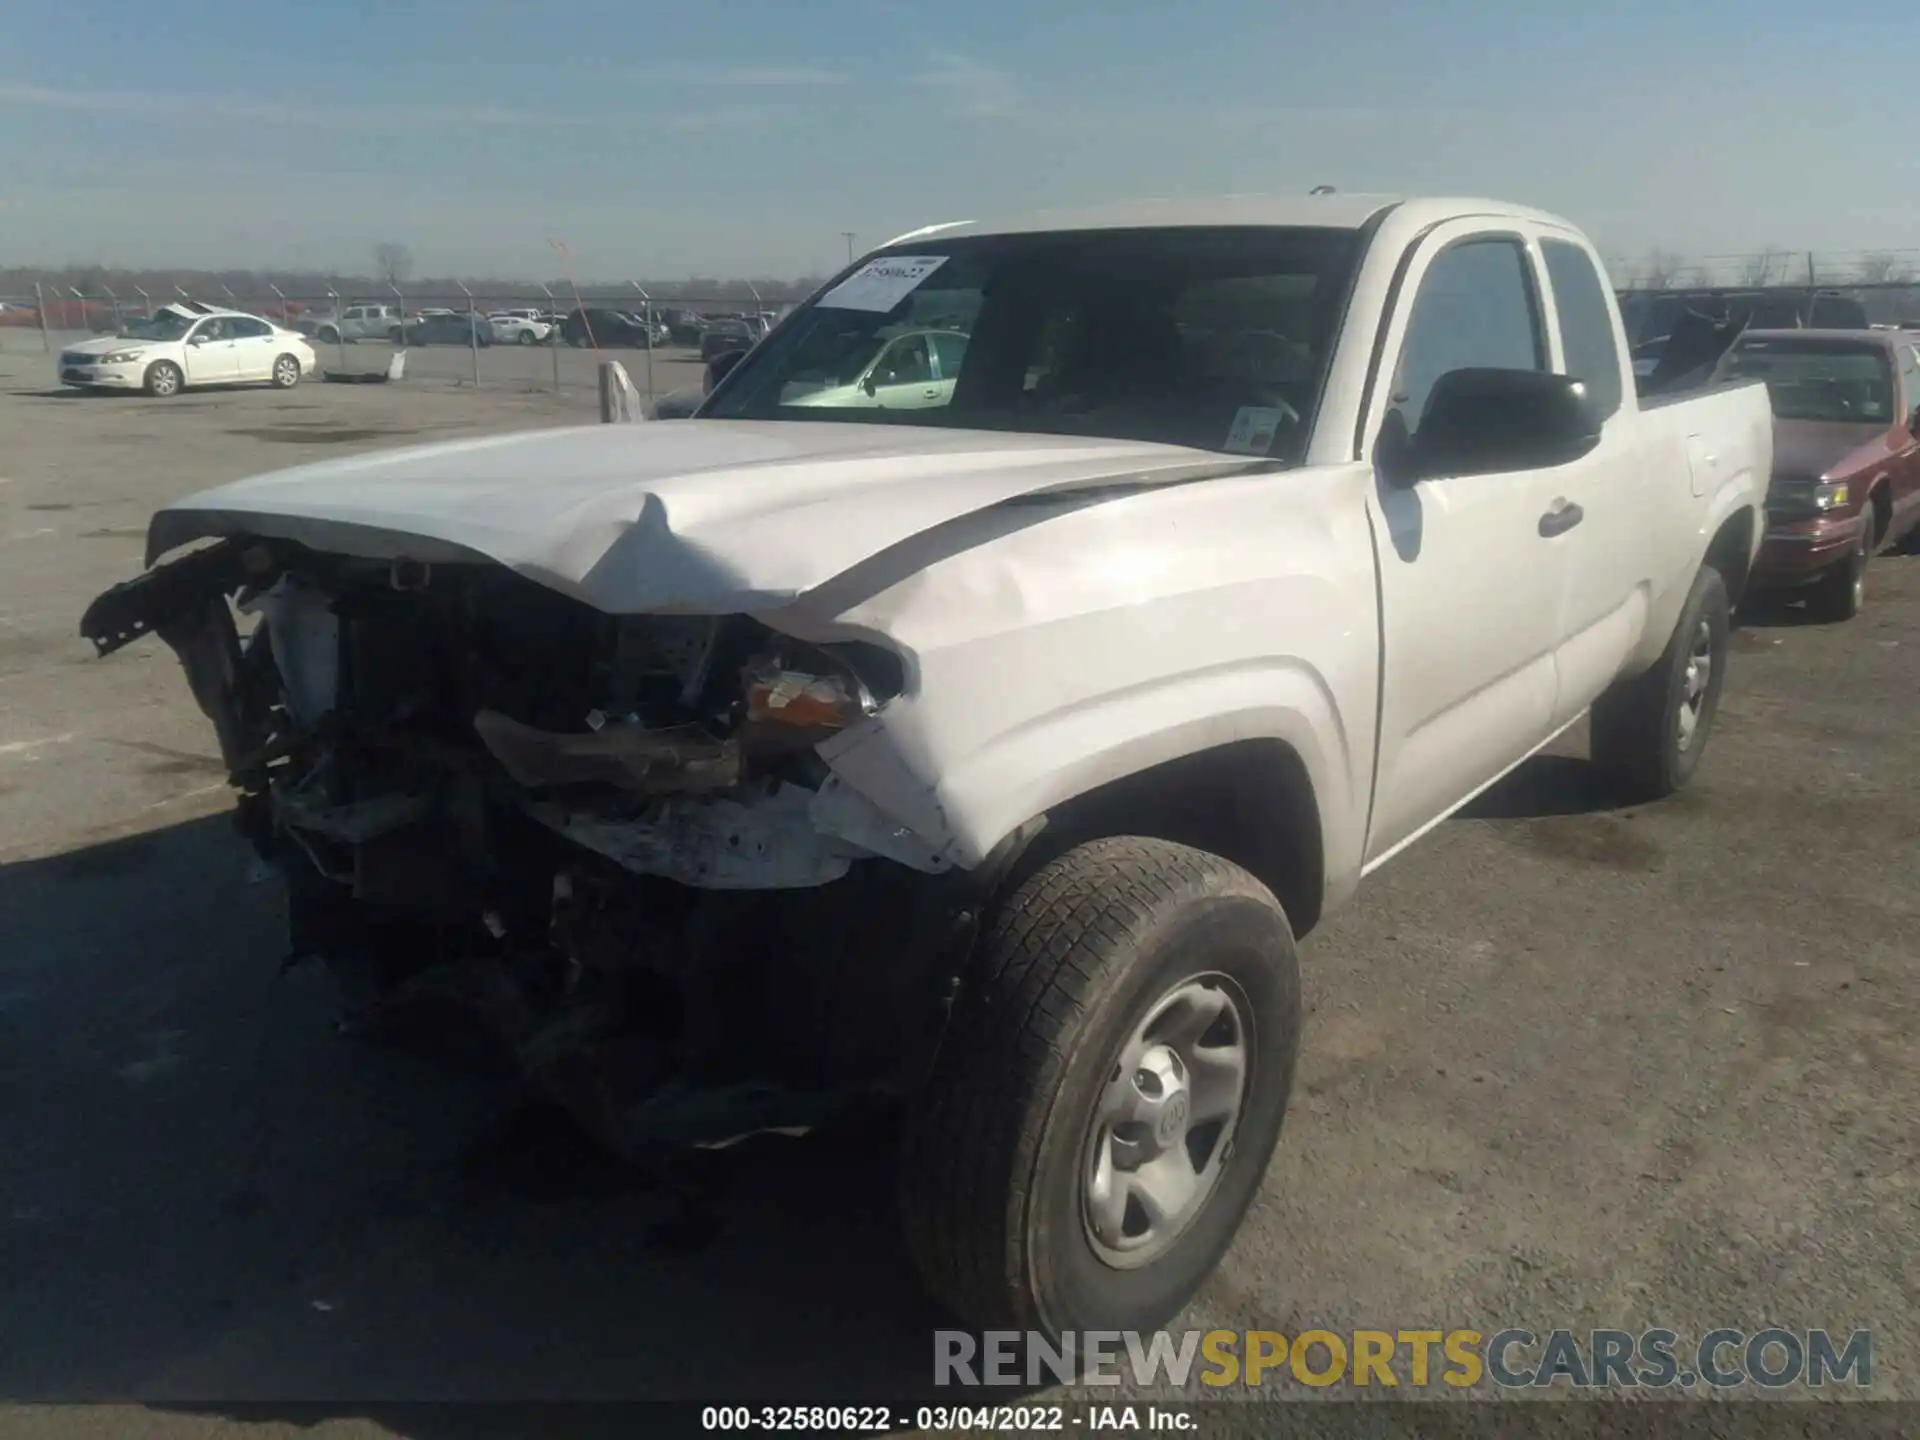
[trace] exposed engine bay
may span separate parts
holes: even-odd
[[[746,616],[609,616],[499,566],[356,559],[244,536],[212,544],[101,595],[81,626],[103,655],[152,630],[178,653],[198,703],[213,721],[238,802],[237,827],[286,883],[290,934],[286,964],[322,960],[341,983],[347,1028],[375,1034],[399,1017],[463,1015],[616,1148],[659,1143],[722,1144],[756,1130],[805,1128],[845,1095],[904,1085],[931,1054],[971,933],[982,875],[961,871],[838,779],[815,749],[823,740],[870,720],[906,683],[902,657],[875,643],[800,643]]]

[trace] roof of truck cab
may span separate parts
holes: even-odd
[[[1145,199],[1091,207],[1041,211],[1003,219],[948,222],[923,227],[889,241],[882,250],[913,241],[1004,234],[1173,227],[1286,227],[1358,229],[1386,211],[1396,211],[1396,222],[1418,229],[1449,219],[1482,216],[1521,219],[1573,229],[1568,221],[1543,211],[1484,198],[1408,198],[1385,194],[1335,193],[1321,194],[1235,195],[1198,199]]]

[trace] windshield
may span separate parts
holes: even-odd
[[[870,259],[796,314],[744,361],[713,396],[706,417],[914,424],[1154,441],[1294,461],[1302,455],[1359,243],[1353,231],[1261,228],[1178,228],[1008,235],[916,244]]]
[[[1893,413],[1892,375],[1886,353],[1877,347],[1846,343],[1797,340],[1749,340],[1740,342],[1728,357],[1727,372],[1730,378],[1759,378],[1766,382],[1773,413],[1777,418],[1858,423],[1888,423]]]

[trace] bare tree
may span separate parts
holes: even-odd
[[[1649,253],[1642,267],[1642,288],[1654,290],[1662,290],[1670,288],[1677,283],[1684,267],[1681,257],[1671,252],[1656,248]]]
[[[1776,247],[1768,247],[1746,258],[1741,267],[1739,281],[1743,285],[1757,288],[1785,279],[1792,258],[1788,251]]]
[[[400,285],[409,279],[413,271],[413,257],[409,248],[400,242],[385,241],[374,246],[372,253],[377,273],[380,279],[390,286]]]
[[[1899,256],[1890,252],[1875,252],[1862,256],[1856,266],[1855,278],[1864,283],[1884,283],[1905,281],[1913,278],[1913,267]]]

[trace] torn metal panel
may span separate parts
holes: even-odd
[[[840,879],[864,850],[816,830],[809,812],[814,792],[796,785],[779,785],[771,790],[756,790],[743,799],[713,797],[665,799],[635,819],[604,818],[545,803],[530,804],[527,812],[560,834],[638,874],[659,876],[705,890],[770,890],[814,887]]]
[[[488,749],[517,783],[534,788],[582,784],[604,784],[642,793],[727,790],[738,783],[741,775],[739,746],[733,739],[716,739],[693,725],[654,730],[632,723],[605,724],[602,728],[576,733],[557,733],[536,729],[494,711],[482,711],[473,718],[474,729]]]
[[[816,830],[864,851],[932,875],[951,869],[951,862],[934,846],[916,834],[913,830],[884,814],[858,791],[831,774],[809,802],[808,816]]]

